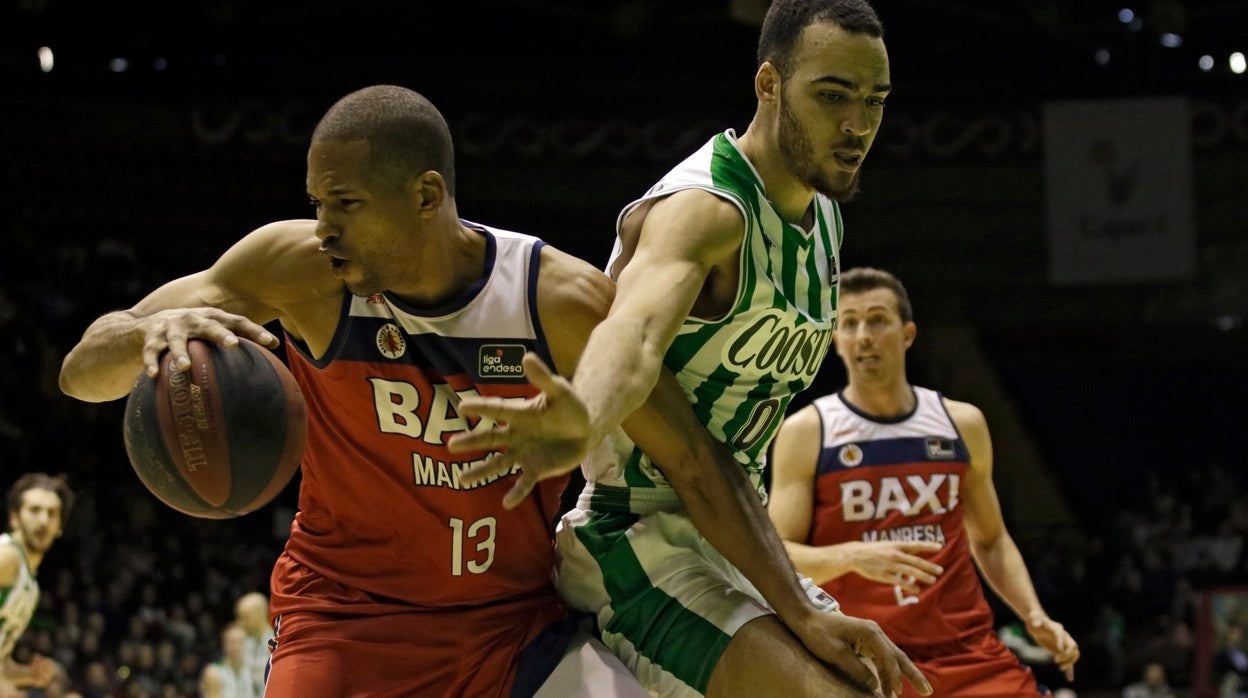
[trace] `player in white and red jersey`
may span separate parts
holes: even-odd
[[[396,86],[373,86],[344,96],[320,120],[309,148],[306,186],[317,212],[316,220],[283,221],[260,227],[232,246],[209,269],[166,283],[128,310],[106,314],[93,323],[63,363],[60,385],[70,395],[95,402],[125,396],[139,374],[156,375],[156,359],[166,350],[185,368],[188,338],[201,338],[229,348],[242,336],[275,348],[279,342],[263,325],[278,320],[287,338],[287,357],[308,405],[309,435],[302,466],[299,512],[271,580],[276,638],[265,694],[271,698],[326,696],[499,698],[534,694],[564,655],[571,624],[552,586],[554,518],[562,481],[543,482],[538,496],[509,511],[498,504],[515,473],[475,488],[462,484],[459,473],[488,453],[450,454],[445,441],[474,424],[455,410],[461,397],[474,394],[521,398],[535,394],[520,359],[529,351],[571,374],[590,330],[605,314],[614,288],[602,272],[531,237],[463,221],[457,213],[451,135],[439,111],[420,94]],[[600,644],[601,654],[575,652],[575,664],[607,671],[606,695],[639,695],[641,689]],[[641,437],[667,459],[682,459],[698,434],[673,435],[662,423]],[[545,695],[585,696],[590,683],[572,675],[570,683],[541,688]],[[675,384],[664,413],[691,412]]]
[[[1042,609],[1020,553],[1005,527],[992,480],[992,452],[988,428],[980,409],[907,382],[904,356],[917,333],[907,292],[893,275],[876,269],[858,268],[842,273],[835,347],[847,370],[848,385],[838,393],[821,397],[786,420],[776,440],[769,512],[798,569],[838,599],[846,613],[874,619],[923,672],[938,696],[1028,696],[1041,691],[1031,673],[997,638],[975,566],[1071,679],[1079,651],[1074,639]]]

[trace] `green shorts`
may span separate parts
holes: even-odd
[[[705,692],[715,666],[734,634],[749,621],[773,611],[752,584],[711,546],[684,513],[589,512],[578,508],[565,513],[557,533],[557,589],[573,608],[596,614],[603,641],[649,690],[661,696],[702,696]],[[801,581],[812,601],[826,612],[839,612],[838,603],[806,578]]]

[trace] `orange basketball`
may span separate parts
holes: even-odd
[[[166,505],[191,516],[219,519],[243,515],[266,505],[290,482],[299,466],[307,435],[306,405],[293,375],[272,352],[242,337],[237,347],[224,347],[194,338],[188,342],[190,371],[177,371],[168,352],[162,355],[158,377],[140,376],[128,397],[124,422],[124,442],[132,467],[145,486]]]

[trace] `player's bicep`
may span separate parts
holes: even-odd
[[[544,332],[554,365],[551,369],[563,376],[573,376],[589,336],[593,330],[606,316],[614,295],[615,285],[605,274],[579,259],[546,245],[542,248],[537,293],[538,318]]]
[[[821,425],[818,413],[811,405],[785,419],[776,437],[771,458],[772,480],[768,503],[768,513],[781,537],[785,540],[804,543],[808,539],[812,518],[815,475],[821,440]]]
[[[734,205],[715,195],[699,190],[691,190],[677,193],[654,204],[647,213],[633,254],[619,275],[615,301],[611,310],[611,317],[623,317],[644,326],[648,335],[662,337],[661,346],[667,346],[694,305],[711,270],[726,261],[739,249],[744,231],[744,217]]]
[[[278,318],[281,309],[296,299],[311,297],[317,288],[334,284],[325,261],[316,253],[315,221],[282,221],[266,225],[250,233],[233,245],[208,269],[171,281],[153,291],[131,309],[140,316],[169,308],[212,307],[246,317],[261,325]]]
[[[969,540],[973,546],[989,545],[998,539],[1005,531],[1003,519],[993,480],[994,461],[991,440],[986,421],[981,411],[973,405],[946,399],[945,404],[968,449],[970,460],[970,465],[961,496],[964,508],[964,520]]]

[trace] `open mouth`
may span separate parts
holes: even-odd
[[[836,160],[843,168],[853,170],[857,169],[861,164],[863,157],[861,153],[853,152],[837,152],[833,154]]]

